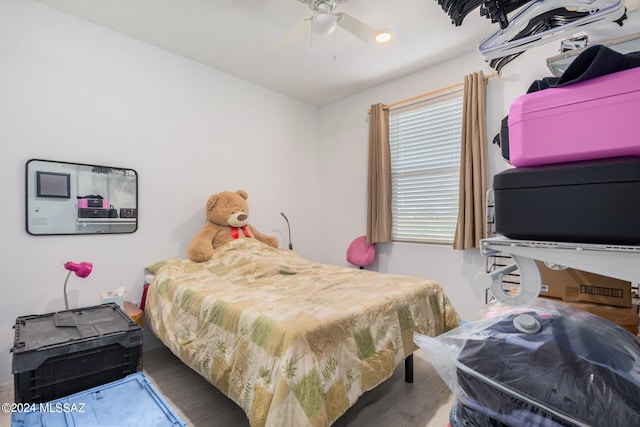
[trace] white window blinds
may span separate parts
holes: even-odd
[[[462,112],[462,91],[456,91],[447,95],[434,98],[411,107],[390,112],[390,136],[392,187],[392,212],[393,220],[392,237],[394,241],[408,241],[446,243],[453,243],[457,220],[459,183],[459,172]]]

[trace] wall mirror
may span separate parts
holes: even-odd
[[[32,235],[52,235],[134,233],[137,229],[138,208],[137,203],[138,176],[136,170],[107,166],[94,165],[35,159],[30,159],[26,165],[26,231]]]

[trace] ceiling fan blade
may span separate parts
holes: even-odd
[[[292,44],[302,36],[305,32],[309,31],[310,24],[308,19],[304,19],[306,20],[301,21],[291,29],[288,33],[284,35],[280,41],[280,44],[287,46]]]
[[[337,13],[335,14],[338,18],[338,26],[353,34],[363,40],[367,42],[374,42],[376,35],[379,32],[358,20],[347,14],[343,13]]]

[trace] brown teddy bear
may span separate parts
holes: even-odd
[[[270,246],[277,248],[279,243],[277,238],[259,232],[247,222],[249,211],[247,202],[248,194],[241,189],[235,192],[227,191],[211,195],[206,204],[205,209],[207,219],[203,227],[190,242],[187,251],[188,258],[196,262],[202,262],[211,259],[215,249],[235,239],[242,238],[254,238]]]

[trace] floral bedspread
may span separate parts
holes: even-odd
[[[152,330],[174,354],[242,407],[252,426],[327,426],[334,422],[364,393],[390,377],[398,364],[415,350],[413,331],[434,337],[458,326],[460,318],[438,284],[429,280],[311,262],[288,250],[272,248],[256,240],[238,239],[219,248],[209,262],[197,263],[184,259],[168,259],[146,266],[155,276],[149,287],[145,311]]]

